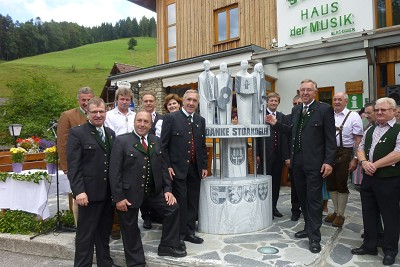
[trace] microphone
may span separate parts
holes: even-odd
[[[52,125],[46,130],[49,131],[53,129],[53,128],[57,128],[58,124],[58,123],[55,119],[54,121],[50,121],[50,125]]]

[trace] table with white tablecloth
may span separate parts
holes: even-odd
[[[48,204],[48,197],[51,196],[57,195],[57,174],[50,175],[51,179],[51,183],[49,183],[45,180],[42,180],[37,184],[33,182],[19,181],[9,178],[6,179],[6,182],[0,182],[0,208],[4,209],[21,210],[36,214],[45,219],[49,217],[50,215]],[[63,194],[71,192],[69,181],[66,175],[61,171],[59,171],[58,176],[59,194]],[[22,174],[26,174],[44,170],[28,170],[21,173]]]

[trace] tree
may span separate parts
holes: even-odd
[[[139,26],[141,33],[140,37],[141,36],[150,36],[148,35],[149,19],[144,16],[143,16],[140,21],[139,24]]]
[[[137,46],[137,41],[133,36],[128,42],[128,50],[134,50],[134,46]]]
[[[150,37],[156,37],[157,35],[157,30],[156,21],[154,17],[153,17],[149,20],[148,35]]]
[[[73,107],[75,102],[70,98],[66,96],[64,92],[59,89],[58,85],[49,81],[46,76],[32,75],[17,81],[6,84],[12,92],[12,96],[6,101],[4,105],[0,106],[0,139],[2,143],[13,143],[8,131],[8,125],[12,123],[18,123],[24,125],[21,134],[22,139],[33,135],[48,139],[52,139],[52,134],[47,130],[49,127],[49,122],[59,118],[60,114],[64,111]]]

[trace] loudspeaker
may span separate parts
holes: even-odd
[[[386,96],[394,99],[395,100],[397,105],[400,105],[400,85],[392,85],[390,86],[386,86]]]

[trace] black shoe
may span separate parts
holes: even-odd
[[[358,248],[356,248],[351,250],[351,253],[354,255],[376,255],[378,254],[378,250],[376,249],[373,250],[367,249],[362,246]]]
[[[115,263],[110,266],[112,267],[121,267],[123,266],[117,265]]]
[[[147,230],[152,229],[152,224],[150,219],[145,219],[143,223],[143,228],[145,229],[149,229]]]
[[[320,242],[314,240],[310,240],[309,245],[309,250],[313,253],[319,253],[321,251],[321,247]]]
[[[273,210],[273,216],[276,217],[283,217],[282,213],[280,213],[275,207]]]
[[[179,246],[178,247],[182,250],[186,250],[186,246],[184,240],[179,240]]]
[[[181,257],[185,257],[187,254],[187,252],[186,251],[179,248],[176,248],[167,246],[159,245],[158,250],[158,255],[161,256]]]
[[[395,262],[395,257],[387,254],[387,255],[384,256],[383,261],[382,260],[383,265],[393,265]]]
[[[291,219],[291,221],[298,221],[300,217],[300,215],[292,214]]]
[[[192,243],[199,244],[203,243],[204,241],[203,239],[194,235],[186,235],[184,239],[184,241],[187,241]]]
[[[295,238],[307,238],[308,236],[306,232],[306,230],[302,230],[300,231],[295,233]]]
[[[121,239],[121,235],[120,231],[112,231],[111,235],[111,239],[116,240],[117,240]]]

